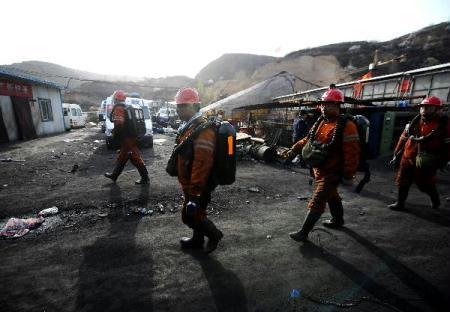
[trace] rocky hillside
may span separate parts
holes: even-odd
[[[171,100],[179,86],[197,86],[205,105],[249,87],[283,71],[290,72],[296,76],[295,90],[299,91],[358,78],[367,71],[370,63],[377,63],[373,75],[379,75],[450,62],[450,22],[445,22],[425,28],[389,41],[381,42],[368,41],[346,42],[299,50],[280,58],[268,56],[247,54],[226,54],[206,65],[193,79],[183,76],[159,78],[146,78],[102,75],[69,68],[55,64],[36,61],[31,61],[13,64],[8,66],[46,79],[55,81],[69,87],[65,93],[65,101],[80,103],[86,109],[97,107],[101,100],[118,88],[128,91],[141,93],[145,98]],[[71,79],[67,77],[79,78],[83,80]]]
[[[225,54],[210,63],[206,66],[196,75],[195,79],[206,82],[210,81],[212,82],[222,80],[229,80],[236,79],[240,77],[244,78],[251,75],[259,68],[269,63],[275,62],[277,58],[269,56],[246,54],[237,54]]]
[[[341,82],[356,79],[368,71],[369,64],[374,62],[378,64],[373,72],[374,75],[381,75],[444,63],[450,62],[450,23],[446,22],[425,28],[389,41],[381,42],[370,41],[346,42],[299,50],[288,54],[281,58],[265,58],[259,55],[253,55],[227,54],[212,62],[199,72],[196,78],[204,83],[209,93],[214,95],[218,99],[234,93],[248,87],[282,71],[289,71],[298,77],[296,84],[296,90],[304,90],[312,88],[317,85],[324,86],[333,82]],[[243,64],[243,60],[249,63],[248,67]]]

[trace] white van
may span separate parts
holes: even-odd
[[[66,126],[67,129],[69,129],[85,127],[86,121],[86,116],[82,111],[80,105],[76,104],[67,103],[63,103],[63,108],[64,122]]]
[[[143,110],[146,128],[146,132],[144,136],[139,139],[138,143],[143,146],[149,147],[153,147],[153,129],[149,106],[147,102],[142,99],[138,98],[127,97],[124,105],[139,105]],[[112,131],[114,128],[114,123],[110,121],[110,117],[113,107],[112,97],[108,97],[105,101],[106,101],[106,113],[105,126],[106,142],[108,149],[112,149],[119,148],[115,144],[112,139]]]

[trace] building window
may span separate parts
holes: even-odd
[[[50,99],[43,99],[39,98],[38,100],[41,114],[41,120],[44,121],[53,121],[53,116],[51,103]]]

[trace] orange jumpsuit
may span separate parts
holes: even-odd
[[[313,172],[316,183],[314,192],[308,206],[309,209],[322,213],[324,212],[327,201],[330,206],[342,202],[337,190],[338,185],[341,178],[353,178],[356,173],[358,165],[360,152],[360,143],[357,128],[354,122],[347,121],[344,127],[342,139],[336,138],[337,141],[331,149],[328,157],[325,163],[320,167],[314,167]],[[313,140],[323,143],[327,143],[331,141],[332,136],[338,120],[338,117],[327,121],[323,120],[320,124]],[[293,153],[299,153],[304,146],[308,142],[308,137],[306,137],[296,143],[292,148]]]
[[[214,128],[206,128],[201,131],[198,136],[194,139],[193,144],[187,146],[179,153],[177,161],[178,171],[178,180],[182,187],[185,198],[182,211],[182,222],[191,227],[198,225],[206,218],[206,209],[211,197],[211,192],[213,188],[209,183],[210,174],[214,163],[214,159],[216,136]],[[181,142],[185,139],[202,123],[206,122],[205,117],[199,117],[194,121],[184,133],[177,138],[177,144]],[[186,210],[186,204],[194,198],[196,199],[199,205],[195,213],[192,217],[187,215]]]
[[[417,137],[426,136],[434,129],[436,129],[432,135],[420,143],[420,149],[434,155],[441,155],[441,161],[437,161],[431,168],[423,169],[416,168],[415,159],[418,152],[418,143],[410,138],[405,128],[395,148],[395,155],[398,155],[403,149],[403,154],[400,162],[400,166],[397,175],[396,180],[397,186],[409,187],[414,181],[420,190],[426,192],[431,188],[435,188],[436,178],[436,173],[440,166],[447,163],[450,159],[450,122],[444,127],[438,127],[441,117],[437,116],[429,121],[420,120],[416,125],[411,125],[410,135]]]
[[[112,119],[114,123],[114,127],[113,132],[114,138],[120,140],[121,145],[119,154],[117,158],[117,163],[124,164],[130,159],[131,163],[138,168],[145,166],[145,165],[140,155],[140,152],[137,145],[137,140],[136,136],[130,135],[126,126],[126,113],[125,106],[119,104],[114,106],[112,113]]]

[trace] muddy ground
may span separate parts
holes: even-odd
[[[172,137],[161,135],[154,137],[165,141],[143,151],[143,156],[151,175],[151,186],[145,187],[135,186],[133,182],[139,175],[130,164],[115,185],[102,176],[104,171],[112,168],[116,152],[106,150],[100,130],[94,128],[74,131],[47,138],[0,146],[0,158],[22,159],[26,162],[0,162],[0,227],[11,217],[32,217],[41,209],[56,206],[60,209],[60,214],[47,218],[42,226],[17,240],[0,240],[0,311],[336,311],[450,311],[450,291],[450,177],[449,173],[439,174],[439,188],[443,205],[440,210],[432,210],[426,197],[413,188],[408,201],[409,211],[396,213],[385,208],[395,199],[393,172],[384,166],[384,159],[373,162],[373,179],[360,195],[345,190],[341,191],[345,207],[346,226],[341,230],[326,230],[319,224],[311,235],[311,243],[299,244],[288,238],[288,232],[298,229],[303,219],[307,202],[312,190],[307,171],[296,167],[291,169],[246,160],[238,163],[237,183],[216,189],[210,209],[210,217],[226,234],[217,251],[208,257],[200,253],[185,253],[180,250],[178,238],[191,232],[180,221],[181,194],[176,179],[167,176],[164,169],[173,141]],[[141,206],[153,210],[153,214],[144,216],[132,212]],[[290,300],[292,289],[297,289],[301,295]],[[260,192],[249,192],[251,187],[257,187]],[[346,305],[337,308],[332,302]]]

